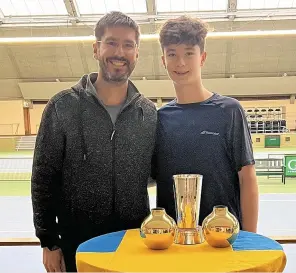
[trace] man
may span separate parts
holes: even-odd
[[[256,232],[258,213],[258,193],[251,139],[243,109],[237,100],[211,92],[204,87],[201,78],[201,69],[206,60],[205,41],[207,34],[207,27],[202,21],[183,16],[176,19],[168,20],[160,30],[160,42],[163,53],[162,61],[174,85],[176,95],[176,99],[159,109],[158,114],[158,127],[153,171],[157,184],[157,206],[165,208],[169,215],[176,219],[176,214],[173,189],[173,174],[203,174],[203,179],[199,226],[215,205],[226,205],[239,221],[242,229],[247,231]]]
[[[138,25],[129,17],[119,12],[112,12],[101,18],[95,28],[96,41],[93,45],[93,55],[99,65],[99,72],[83,76],[75,86],[56,95],[50,100],[45,109],[36,142],[32,176],[32,198],[36,236],[40,239],[43,250],[43,261],[47,271],[76,271],[75,260],[75,253],[79,244],[93,237],[106,233],[132,228],[138,228],[149,212],[149,201],[147,187],[151,166],[151,157],[154,149],[157,114],[154,104],[140,94],[134,85],[128,79],[135,67],[138,57],[138,48],[140,36]]]

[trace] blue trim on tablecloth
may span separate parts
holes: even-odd
[[[120,244],[126,232],[127,231],[118,231],[120,232],[116,232],[96,237],[89,240],[85,242],[78,247],[77,252],[100,252],[102,253],[115,252]]]
[[[237,238],[233,244],[232,247],[234,251],[259,250],[283,250],[282,246],[277,242],[269,238],[259,235],[260,234],[251,233],[244,231],[240,231]]]
[[[271,239],[258,234],[244,231],[240,231],[235,241],[232,246],[234,251],[245,251],[249,250],[251,251],[278,250],[282,251],[283,249],[281,245],[277,242]],[[106,253],[115,252],[120,244],[126,232],[127,231],[120,231],[118,232],[110,233],[93,238],[83,243],[78,247],[77,252],[93,252]]]

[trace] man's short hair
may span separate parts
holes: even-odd
[[[111,27],[128,27],[134,30],[136,35],[136,43],[139,44],[140,34],[140,30],[138,25],[133,19],[121,12],[115,11],[108,13],[101,18],[100,19],[96,24],[94,32],[95,32],[95,36],[98,41],[100,41],[105,32],[105,29]]]

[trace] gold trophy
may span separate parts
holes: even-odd
[[[189,245],[199,244],[204,242],[204,240],[201,227],[198,224],[199,220],[200,206],[202,183],[203,176],[198,174],[179,174],[173,176],[174,182],[174,188],[175,200],[177,219],[177,225],[175,237],[174,241],[176,244]]]

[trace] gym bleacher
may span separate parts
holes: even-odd
[[[284,118],[285,114],[282,107],[268,107],[261,108],[254,107],[250,108],[245,108],[245,112],[250,130],[252,134],[269,133],[286,133],[290,131],[287,127],[286,119]]]

